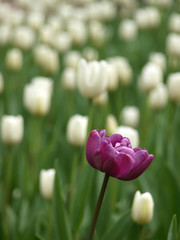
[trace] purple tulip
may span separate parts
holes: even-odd
[[[86,151],[86,157],[89,164],[93,167],[101,171],[106,173],[111,176],[125,181],[132,180],[140,176],[148,167],[152,161],[154,157],[152,154],[148,154],[147,150],[143,149],[137,148],[132,149],[131,143],[127,137],[123,137],[119,134],[114,134],[110,136],[105,137],[107,131],[103,130],[99,131],[94,129],[90,134],[87,142]]]

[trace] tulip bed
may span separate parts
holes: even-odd
[[[102,203],[93,239],[98,240],[137,240],[175,240],[180,238],[180,152],[179,148],[180,114],[180,13],[180,1],[135,1],[71,1],[62,3],[57,0],[47,1],[37,1],[37,5],[29,1],[0,2],[0,118],[1,130],[0,153],[0,239],[25,240],[37,239],[70,240],[90,240],[89,233],[94,212],[105,174],[110,176]],[[118,175],[115,171],[116,167],[98,165],[92,152],[99,144],[95,142],[87,152],[87,156],[90,160],[86,161],[86,144],[92,129],[106,129],[107,135],[118,133],[130,139],[133,148],[145,148],[148,152],[141,150],[145,154],[151,153],[147,167],[135,174]],[[153,206],[144,205],[145,218],[136,220],[133,214],[140,205],[133,204],[134,194],[145,193]],[[126,106],[134,106],[135,112],[124,114]],[[122,27],[125,18],[133,21],[127,26]],[[125,126],[131,127],[135,132],[135,136],[126,130]],[[126,170],[128,166],[127,162],[121,167]],[[89,67],[87,62],[97,61]],[[152,53],[161,53],[157,56],[152,56]],[[104,65],[99,67],[101,59]],[[172,17],[176,14],[176,22]],[[45,171],[51,169],[49,173]]]

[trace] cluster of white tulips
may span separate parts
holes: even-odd
[[[176,225],[175,213],[179,221],[178,192],[179,190],[180,153],[178,145],[180,90],[180,1],[166,0],[101,0],[70,0],[66,1],[54,0],[13,0],[15,1],[0,1],[0,134],[1,138],[0,169],[0,217],[0,239],[35,239],[87,239],[87,232],[102,178],[101,173],[92,174],[86,163],[86,145],[88,136],[93,129],[105,129],[107,135],[118,134],[129,139],[133,149],[146,148],[154,154],[154,162],[146,174],[136,180],[118,185],[112,178],[105,202],[105,212],[99,221],[94,239],[132,239],[137,233],[137,239],[163,239],[174,240]],[[131,214],[123,214],[131,208]],[[136,225],[144,225],[140,230]]]

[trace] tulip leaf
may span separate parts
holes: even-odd
[[[102,240],[110,240],[108,239],[114,240],[118,240],[125,236],[127,233],[127,228],[129,232],[130,230],[130,229],[133,224],[133,223],[130,216],[130,212],[129,211],[127,212],[122,214],[117,221],[117,222],[110,227],[105,234],[101,239]]]
[[[90,189],[90,185],[92,181],[91,177],[93,172],[92,170],[88,165],[82,172],[81,176],[78,178],[77,185],[77,189],[74,198],[72,202],[72,208],[71,212],[73,231],[78,232],[80,228],[84,215],[87,204],[86,205],[87,201],[88,195]]]
[[[64,202],[62,188],[61,181],[58,169],[56,166],[56,173],[54,190],[53,203],[53,217],[54,223],[53,223],[55,230],[55,238],[59,240],[60,239],[72,240],[72,236],[69,219],[66,211]]]
[[[177,240],[177,218],[175,214],[174,214],[172,218],[171,223],[169,228],[167,240]]]

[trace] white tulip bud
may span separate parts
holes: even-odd
[[[129,63],[126,58],[120,57],[113,57],[115,58],[110,58],[109,61],[116,69],[118,76],[119,82],[123,85],[128,85],[132,80],[132,73],[133,75],[132,69]]]
[[[68,67],[72,68],[77,69],[77,67],[81,58],[81,56],[80,52],[76,51],[70,51],[65,55],[64,62],[65,66]]]
[[[172,13],[169,18],[168,25],[168,27],[171,32],[180,33],[180,14],[176,13]]]
[[[53,74],[57,72],[59,68],[59,60],[57,52],[49,47],[50,46],[44,45],[40,45],[36,47],[35,52],[35,60],[36,62],[45,72]]]
[[[149,91],[156,87],[157,87],[158,84],[163,81],[163,74],[162,70],[160,66],[154,63],[150,62],[143,67],[139,80],[138,79],[139,88],[144,91]]]
[[[51,101],[51,92],[44,87],[36,85],[37,84],[27,84],[24,89],[24,93],[23,97],[24,105],[29,112],[35,115],[45,115],[49,112]]]
[[[55,33],[52,27],[53,26],[47,25],[45,25],[41,27],[40,30],[39,34],[40,42],[44,44],[50,45],[52,44],[55,37]]]
[[[96,46],[100,46],[104,45],[104,44],[106,40],[108,35],[107,30],[103,24],[97,21],[91,21],[89,25],[89,34],[90,38],[92,41]]]
[[[62,53],[65,52],[71,48],[72,43],[72,39],[71,35],[67,32],[62,32],[57,35],[55,37],[53,41],[53,45],[58,51],[58,52]]]
[[[98,53],[96,49],[90,47],[86,47],[85,49],[84,47],[83,53],[83,57],[88,61],[98,60]]]
[[[109,136],[115,133],[116,129],[118,128],[118,124],[117,120],[114,115],[111,114],[107,116],[106,123],[106,127],[107,135]]]
[[[10,26],[6,24],[4,24],[0,26],[0,46],[3,46],[7,44],[11,41],[12,35],[12,30]]]
[[[68,23],[67,29],[70,34],[72,38],[73,43],[77,45],[81,45],[85,43],[87,38],[87,32],[86,27],[84,23],[84,22],[81,21],[76,19],[71,19]]]
[[[46,200],[51,201],[53,197],[54,188],[55,176],[55,169],[49,169],[47,170],[41,170],[40,173],[40,183],[39,181],[40,192],[41,194]]]
[[[78,66],[77,81],[77,85],[80,92],[83,96],[89,98],[93,98],[97,96],[106,90],[108,83],[108,75],[107,71],[108,65],[106,61],[99,61],[101,62],[94,61],[87,63],[85,59],[81,59],[81,60]]]
[[[69,119],[67,126],[67,139],[69,143],[75,146],[83,146],[85,143],[87,132],[88,121],[88,117],[86,116],[82,116],[78,114],[77,114],[73,116]]]
[[[151,194],[148,192],[141,194],[140,191],[137,191],[135,194],[133,202],[132,207],[131,215],[134,222],[141,225],[149,223],[152,219],[153,216],[154,202]]]
[[[125,42],[129,42],[135,39],[137,35],[137,28],[136,24],[133,20],[129,19],[126,19],[122,21],[119,26],[118,31],[118,32],[120,39],[124,40]]]
[[[53,91],[53,80],[52,78],[37,76],[39,77],[35,77],[31,80],[32,84],[38,88],[44,88],[42,89],[47,90],[51,95]]]
[[[169,33],[166,39],[166,50],[168,55],[172,57],[180,57],[180,35],[175,33]]]
[[[31,12],[27,17],[27,23],[31,28],[35,30],[39,30],[42,26],[44,21],[44,14],[43,16],[42,12],[38,11],[33,11],[35,12]]]
[[[17,116],[5,115],[2,117],[1,124],[1,136],[2,140],[5,144],[14,145],[22,141],[23,136],[24,132],[24,124],[23,117],[19,115]]]
[[[133,127],[137,127],[137,126],[139,122],[140,115],[139,110],[137,107],[133,106],[125,106],[122,110],[120,114],[120,116],[122,119],[123,124],[127,126]]]
[[[22,68],[23,60],[23,56],[21,50],[20,50],[16,48],[9,50],[7,53],[5,61],[6,61],[6,65],[9,70],[16,71],[20,70]]]
[[[100,107],[106,105],[108,101],[108,95],[107,91],[102,92],[100,95],[99,95],[94,98],[93,99],[93,103],[98,106]]]
[[[75,89],[76,87],[76,72],[74,68],[65,68],[63,72],[62,73],[61,81],[62,85],[62,87],[66,90],[71,91]]]
[[[167,82],[167,83],[169,98],[173,101],[178,104],[180,104],[180,72],[176,72],[178,73],[173,73],[169,75]]]
[[[129,138],[130,142],[131,142],[132,148],[137,148],[139,145],[139,134],[137,130],[133,128],[125,126],[122,126],[118,127],[115,131],[115,133],[121,134],[124,138],[125,137]]]
[[[150,92],[148,98],[149,105],[152,109],[159,110],[157,109],[162,109],[166,106],[168,99],[168,94],[167,87],[164,85],[166,84],[160,83],[158,86],[151,91]]]
[[[2,93],[4,89],[4,80],[1,72],[0,75],[0,93]]]
[[[149,57],[149,61],[154,63],[160,66],[164,72],[166,69],[166,59],[165,54],[158,52],[153,52],[155,53],[151,53]]]
[[[108,73],[108,85],[107,87],[108,91],[112,91],[117,89],[119,84],[118,74],[117,69],[113,64],[109,64],[107,69]]]
[[[27,27],[23,26],[20,26],[16,28],[14,34],[14,41],[15,45],[21,49],[26,50],[30,49],[34,43],[35,37],[34,31],[30,28],[26,26]]]

